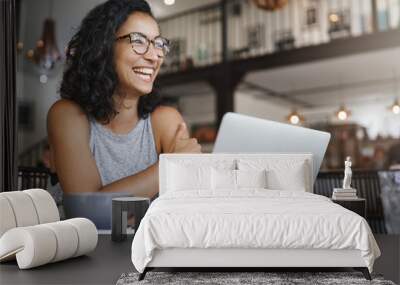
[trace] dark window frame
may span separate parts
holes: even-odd
[[[0,163],[0,169],[3,169],[0,173],[0,192],[5,191],[12,191],[17,189],[17,165],[16,161],[17,147],[17,129],[16,106],[16,21],[16,0],[2,0],[0,3],[0,18],[1,22],[0,29],[0,65],[2,69],[0,73],[0,128],[1,132],[0,137],[0,146],[1,150]]]

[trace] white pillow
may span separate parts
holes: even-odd
[[[266,170],[238,170],[222,169],[218,169],[212,168],[212,190],[236,190],[242,188],[267,188],[267,183]]]
[[[168,165],[168,178],[167,185],[168,191],[178,191],[206,189],[211,189],[211,167],[203,166],[194,166],[192,165],[188,166],[182,164],[170,163]]]
[[[267,171],[264,169],[260,170],[236,170],[237,182],[237,187],[238,189],[243,188],[267,188]]]
[[[220,169],[212,168],[212,189],[215,190],[221,189],[230,190],[235,190],[236,188],[236,170],[228,169]]]
[[[267,177],[268,183],[268,189],[281,190],[302,191],[306,191],[307,187],[306,177],[305,172],[305,163],[303,162],[298,164],[294,164],[289,170],[284,171],[280,171],[276,169],[268,171]]]
[[[266,169],[267,173],[267,189],[278,190],[306,191],[309,183],[306,177],[306,165],[306,161],[302,160],[288,160],[258,159],[239,159],[238,162],[238,168],[241,170],[261,170]]]

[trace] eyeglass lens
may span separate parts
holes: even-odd
[[[145,54],[148,50],[151,41],[141,34],[134,33],[132,34],[131,35],[131,41],[132,47],[136,53],[141,54]],[[163,57],[168,53],[169,49],[168,45],[167,40],[161,37],[158,37],[153,40],[153,44],[156,52],[158,56]]]

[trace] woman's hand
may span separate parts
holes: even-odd
[[[168,152],[171,153],[201,153],[201,145],[196,141],[198,140],[194,138],[190,138],[185,123],[180,123],[177,130],[172,144]]]

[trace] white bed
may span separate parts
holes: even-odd
[[[348,267],[361,268],[367,279],[372,270],[374,261],[381,253],[365,219],[319,195],[312,194],[312,156],[307,154],[169,154],[160,156],[160,197],[153,202],[142,221],[132,243],[132,261],[137,270],[142,273],[141,279],[149,269],[156,267],[311,267]],[[233,176],[235,185],[230,185]]]

